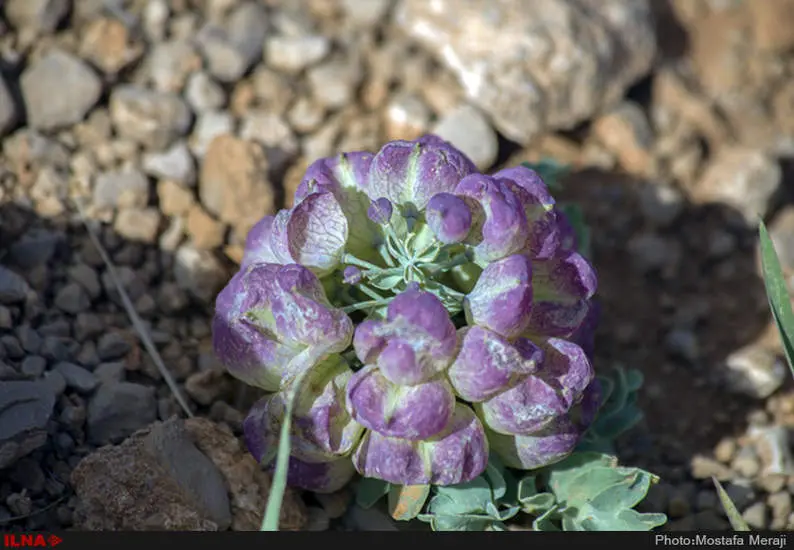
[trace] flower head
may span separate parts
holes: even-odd
[[[597,283],[593,267],[577,249],[576,234],[537,172],[522,166],[482,175],[462,152],[434,135],[411,141],[392,141],[376,152],[349,152],[311,163],[295,192],[292,208],[262,218],[249,232],[240,269],[217,298],[212,334],[216,354],[235,377],[270,392],[253,407],[244,423],[245,439],[253,456],[271,465],[289,398],[294,394],[288,482],[292,485],[319,492],[336,491],[356,473],[398,484],[452,484],[470,481],[484,471],[491,450],[513,468],[534,469],[560,460],[571,452],[595,416],[601,393],[592,368],[593,338],[598,312],[593,301]]]

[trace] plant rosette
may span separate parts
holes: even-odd
[[[264,467],[280,469],[287,485],[318,493],[335,492],[358,476],[359,503],[371,504],[387,494],[394,518],[427,520],[436,530],[497,530],[520,511],[535,516],[534,529],[650,529],[665,520],[633,510],[656,478],[641,470],[619,467],[608,453],[610,440],[640,417],[632,398],[639,384],[636,375],[623,373],[617,384],[595,374],[591,360],[598,309],[593,299],[597,285],[596,273],[586,256],[586,234],[578,210],[558,206],[539,172],[555,173],[553,164],[507,168],[490,175],[480,173],[462,152],[432,134],[413,141],[392,141],[375,153],[353,152],[315,161],[308,169],[296,191],[292,208],[261,219],[249,232],[240,269],[217,297],[213,328],[214,351],[231,375],[267,393],[252,409],[242,425],[248,449]]]

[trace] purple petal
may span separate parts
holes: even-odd
[[[508,338],[516,337],[526,331],[530,322],[533,297],[532,278],[532,262],[524,255],[513,255],[489,264],[482,272],[472,292],[465,297],[464,306],[468,323],[480,325]]]
[[[448,376],[456,393],[467,402],[480,402],[488,399],[518,383],[524,375],[534,372],[543,359],[543,351],[528,340],[521,338],[512,343],[497,334],[477,326],[463,328],[459,331],[462,341],[460,352],[448,371]]]
[[[564,459],[572,453],[579,440],[581,435],[578,429],[564,417],[545,431],[530,435],[509,436],[487,431],[489,443],[492,449],[502,460],[507,467],[523,470],[532,470],[556,463]]]
[[[276,455],[271,452],[277,448],[281,419],[284,413],[284,407],[280,394],[273,393],[259,400],[252,406],[242,425],[244,439],[249,452],[258,463],[262,464],[268,456],[271,460]]]
[[[550,260],[533,262],[533,280],[534,301],[530,325],[528,331],[537,334],[559,337],[569,336],[584,322],[589,310],[589,301],[597,289],[597,280],[595,272],[591,264],[577,252],[564,251]]]
[[[573,342],[577,343],[585,352],[588,357],[592,360],[594,354],[595,342],[595,335],[601,314],[601,309],[599,303],[594,300],[590,300],[588,310],[584,319],[578,327],[569,338]]]
[[[393,212],[393,208],[392,203],[387,199],[382,197],[373,201],[372,202],[367,211],[367,215],[370,220],[380,225],[387,225],[391,220]]]
[[[325,462],[350,453],[358,442],[364,428],[353,420],[344,407],[345,385],[353,373],[340,356],[333,356],[324,362],[313,367],[294,405],[291,435],[291,456],[306,462]],[[263,397],[253,406],[243,423],[243,430],[247,446],[252,455],[260,462],[267,456],[275,457],[286,407],[284,391]]]
[[[366,320],[357,327],[354,339],[354,347],[359,358],[365,364],[376,363],[385,377],[397,385],[412,385],[426,382],[447,368],[456,355],[457,339],[455,327],[442,303],[432,294],[419,290],[418,286],[414,286],[399,294],[389,304],[385,321]]]
[[[314,450],[320,450],[327,457],[347,455],[352,451],[363,431],[363,427],[354,421],[345,408],[346,388],[354,374],[342,357],[335,354],[312,368],[297,396],[293,411],[293,433],[298,444],[293,446],[292,454],[306,460],[313,455]],[[300,453],[301,448],[307,448],[306,452]]]
[[[255,328],[244,321],[231,324],[228,319],[218,316],[213,319],[212,328],[214,353],[231,375],[245,383],[269,391],[275,391],[279,389],[282,378],[287,370],[290,361],[301,351],[290,346],[267,338]]]
[[[370,166],[374,156],[371,152],[363,151],[346,153],[334,157],[319,159],[310,165],[297,188],[294,199],[294,203],[298,203],[311,194],[320,191],[330,191],[335,194],[339,193],[344,189],[357,189],[365,192]],[[336,195],[342,203],[342,196]]]
[[[450,422],[444,431],[432,439],[421,441],[412,441],[384,436],[372,431],[367,433],[353,456],[354,467],[362,476],[385,480],[393,484],[412,485],[428,484],[449,485],[468,482],[480,475],[486,468],[488,460],[488,442],[481,424],[469,407],[458,403]]]
[[[353,330],[352,320],[341,310],[335,309],[327,300],[322,285],[314,274],[302,266],[296,265],[252,264],[238,272],[218,296],[213,324],[213,344],[216,354],[232,375],[248,383],[272,391],[278,389],[281,377],[294,375],[293,367],[310,366],[325,354],[343,351],[351,342]]]
[[[286,232],[282,231],[289,215],[289,211],[280,211],[277,216],[265,216],[251,228],[246,238],[241,268],[256,263],[263,263],[284,264],[293,262],[286,238],[280,238],[286,236]]]
[[[371,200],[366,190],[370,166],[374,155],[369,152],[360,152],[344,153],[337,156],[318,160],[309,167],[295,194],[295,204],[299,204],[310,195],[315,193],[330,192],[334,195],[346,218],[349,228],[347,239],[347,250],[360,258],[372,261],[379,258],[374,244],[382,238],[379,227],[367,218],[367,211]]]
[[[445,428],[452,414],[455,404],[454,396],[449,383],[442,379],[412,386],[399,386],[390,382],[378,371],[377,367],[370,365],[355,373],[347,386],[347,405],[350,413],[355,420],[364,426],[386,436],[414,440],[426,439],[437,434]]]
[[[492,430],[498,433],[509,435],[526,435],[540,431],[568,412],[570,405],[558,392],[555,385],[537,376],[529,375],[515,386],[484,402],[475,404],[485,424]]]
[[[500,170],[492,175],[496,178],[510,180],[519,186],[532,196],[535,197],[538,204],[549,210],[555,205],[555,201],[550,192],[548,187],[537,172],[523,165],[519,165]]]
[[[560,393],[570,405],[578,401],[581,395],[595,377],[595,373],[591,363],[583,349],[573,342],[556,338],[549,338],[542,346],[545,353],[544,360],[539,370],[535,375],[554,384]]]
[[[388,341],[386,337],[381,334],[381,322],[373,320],[364,320],[356,327],[353,341],[354,349],[358,358],[365,364],[370,364],[376,361],[378,356],[385,347]]]
[[[343,282],[351,285],[358,284],[363,279],[363,274],[361,270],[357,267],[353,266],[347,266],[343,271]]]
[[[339,491],[351,481],[356,472],[350,458],[346,457],[327,462],[312,463],[304,462],[291,456],[287,476],[287,484],[291,487],[299,488],[316,493],[327,494]]]
[[[331,192],[321,192],[309,195],[292,209],[287,227],[290,254],[295,262],[305,266],[321,276],[331,272],[341,261],[348,235],[348,222],[339,203]]]
[[[301,350],[288,343],[283,343],[262,333],[247,321],[244,316],[244,306],[247,291],[246,278],[248,271],[247,267],[238,272],[216,298],[216,309],[212,324],[213,342],[214,353],[232,375],[246,383],[271,391],[278,390],[283,371],[289,362]],[[279,267],[271,264],[262,264],[258,269],[274,276]]]
[[[377,153],[370,168],[368,187],[368,193],[372,199],[384,197],[396,204],[412,203],[418,210],[424,209],[431,197],[439,192],[451,192],[462,178],[469,174],[476,172],[476,167],[462,152],[437,137],[426,137],[415,141],[407,141],[399,140],[388,143]]]
[[[439,241],[446,244],[462,242],[467,237],[472,226],[472,214],[466,202],[458,196],[448,193],[438,193],[432,197],[428,203],[425,214],[427,223]]]
[[[520,199],[510,188],[509,182],[480,174],[474,174],[462,179],[455,189],[455,194],[466,197],[477,204],[480,210],[474,214],[483,219],[475,224],[480,226],[479,235],[473,230],[468,239],[477,239],[475,250],[477,256],[487,261],[497,260],[519,252],[527,245],[528,225]]]
[[[576,251],[579,245],[576,232],[568,217],[564,212],[555,209],[553,212],[556,218],[556,221],[559,233],[559,251]]]
[[[514,387],[478,405],[482,417],[490,429],[499,433],[511,435],[529,435],[545,428],[569,412],[572,406],[579,402],[584,391],[594,378],[594,372],[590,363],[583,350],[574,343],[558,339],[549,339],[541,346],[544,351],[544,360],[535,373],[528,376]]]

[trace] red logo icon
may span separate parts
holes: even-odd
[[[46,536],[43,534],[3,534],[4,547],[9,548],[48,547],[54,547],[61,543],[62,539],[55,535]]]

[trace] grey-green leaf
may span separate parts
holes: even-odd
[[[432,507],[434,513],[451,515],[472,513],[473,512],[485,512],[488,503],[492,502],[493,498],[491,487],[487,481],[482,477],[478,477],[469,482],[461,484],[448,486],[439,486],[435,488],[437,497],[433,498],[433,502],[438,497],[444,497],[449,500],[438,501],[442,508],[438,510],[438,505]]]
[[[365,509],[369,509],[373,506],[389,492],[391,485],[387,482],[379,479],[371,478],[362,478],[358,484],[356,492],[356,502],[358,506]]]

